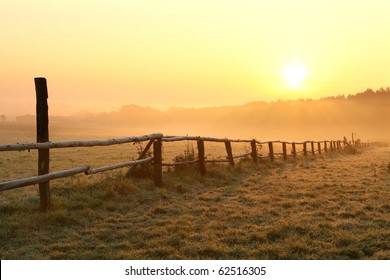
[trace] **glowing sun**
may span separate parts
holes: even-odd
[[[283,76],[285,80],[287,86],[291,89],[297,89],[302,87],[307,74],[306,69],[304,65],[300,63],[291,63],[286,65],[283,71]]]

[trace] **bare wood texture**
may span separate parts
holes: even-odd
[[[198,160],[195,160],[191,161],[178,162],[168,163],[162,163],[162,166],[180,166],[185,165],[198,163],[200,161]]]
[[[36,137],[37,143],[45,142],[49,142],[49,128],[48,105],[47,101],[48,97],[47,83],[45,78],[34,78],[36,94]],[[40,202],[41,210],[46,212],[51,209],[50,181],[39,182],[39,190]],[[43,149],[39,149],[38,154],[38,176],[47,174],[49,173],[50,157],[50,149],[47,148]]]
[[[270,142],[268,142],[269,151],[269,155],[271,162],[274,162],[275,158],[274,156],[273,143],[271,140]]]
[[[127,162],[117,164],[103,167],[91,169],[85,172],[86,175],[94,174],[106,171],[113,170],[126,167],[140,165],[138,164],[142,164],[153,161],[153,157],[148,157],[148,158]]]
[[[296,144],[294,141],[292,144],[292,154],[294,157],[295,159],[297,157]]]
[[[258,159],[257,154],[257,144],[255,139],[251,141],[251,156],[253,160],[254,163],[257,163]]]
[[[134,137],[116,138],[105,140],[74,141],[58,142],[33,143],[19,144],[14,144],[0,145],[0,151],[16,151],[36,149],[43,149],[62,148],[83,147],[106,146],[121,144],[127,143],[147,141],[149,140],[161,138],[163,134],[156,133],[158,134],[153,134],[141,136]]]
[[[232,142],[228,141],[223,142],[225,143],[226,153],[227,151],[227,157],[229,161],[229,164],[232,166],[234,166],[234,159],[232,151],[231,143]]]
[[[162,176],[162,143],[161,139],[157,139],[159,140],[154,141],[153,146],[154,162],[153,160],[154,168],[154,183],[156,187],[160,187],[163,185]]]
[[[199,164],[200,172],[202,175],[206,175],[207,173],[207,171],[205,161],[205,152],[204,141],[200,139],[200,140],[197,141],[198,154]]]
[[[286,142],[283,142],[282,145],[283,155],[283,159],[286,160],[287,160],[287,146]]]
[[[26,178],[24,179],[0,183],[0,191],[3,191],[18,188],[50,181],[51,180],[73,176],[80,173],[83,173],[90,169],[90,166],[84,166],[80,167],[67,170],[55,172],[43,175]]]
[[[311,141],[311,149],[312,155],[316,155],[315,154],[314,141]]]

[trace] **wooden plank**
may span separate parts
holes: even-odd
[[[48,105],[47,101],[48,97],[47,82],[45,78],[34,78],[36,94],[36,137],[37,143],[48,142],[49,140],[49,128]],[[46,212],[51,209],[50,181],[44,181],[39,183],[39,188],[40,204],[41,210]],[[49,173],[50,154],[50,150],[47,148],[43,149],[38,149],[38,176],[44,175]]]
[[[56,179],[63,178],[76,175],[76,174],[83,173],[90,169],[90,166],[84,166],[72,169],[55,172],[43,175],[26,178],[24,179],[0,183],[0,191],[3,191],[18,188],[27,186],[41,183]]]
[[[142,164],[153,161],[153,157],[149,157],[147,158],[138,160],[127,162],[117,164],[103,167],[91,169],[85,172],[86,175],[89,175],[98,173],[106,171],[113,170],[126,167],[140,165],[138,164]]]
[[[16,151],[36,149],[43,149],[62,148],[83,147],[106,146],[121,144],[135,142],[140,142],[155,139],[161,138],[163,134],[155,133],[157,134],[152,134],[141,136],[136,136],[121,138],[116,138],[105,140],[98,140],[76,141],[52,142],[38,143],[12,144],[0,145],[0,151]]]

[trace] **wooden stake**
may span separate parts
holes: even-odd
[[[229,141],[225,141],[225,146],[229,162],[230,165],[233,166],[234,166],[234,160],[232,152],[231,142]]]
[[[205,154],[204,141],[202,140],[198,140],[197,143],[198,152],[199,164],[200,172],[202,175],[206,175],[207,173],[207,171],[205,161]]]
[[[305,157],[307,157],[307,142],[304,142],[303,145],[303,152]]]
[[[273,142],[268,142],[269,150],[269,154],[271,162],[274,162],[275,158],[274,157]]]
[[[295,159],[297,156],[296,148],[296,144],[294,141],[292,144],[292,153]]]
[[[282,143],[283,155],[283,159],[286,160],[287,160],[287,147],[285,142]]]
[[[254,163],[257,163],[257,149],[256,140],[252,140],[254,141],[251,141],[251,156],[253,160]]]
[[[157,139],[157,140],[153,142],[153,146],[154,162],[153,160],[154,168],[154,183],[156,187],[160,187],[163,185],[162,176],[162,144],[161,139]]]
[[[48,97],[47,83],[45,78],[35,78],[36,102],[36,120],[37,142],[49,142],[49,130],[48,126],[49,122],[48,115],[48,105],[47,101]],[[46,212],[51,209],[50,181],[49,181],[39,183],[39,187],[40,203],[41,210]],[[49,173],[50,151],[49,149],[38,149],[38,176],[44,175]]]

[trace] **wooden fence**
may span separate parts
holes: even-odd
[[[130,137],[104,140],[82,141],[50,142],[48,135],[48,119],[47,92],[46,79],[42,78],[35,78],[37,97],[37,143],[19,144],[0,145],[0,151],[18,151],[38,149],[38,176],[23,179],[0,183],[0,191],[4,191],[36,184],[39,184],[40,201],[42,210],[47,211],[51,208],[50,185],[51,180],[72,176],[82,173],[88,175],[115,169],[134,166],[149,163],[153,163],[154,181],[155,186],[159,187],[163,185],[163,166],[174,166],[190,164],[198,164],[200,173],[204,175],[207,174],[206,163],[228,163],[233,167],[236,159],[250,157],[255,164],[260,160],[267,158],[273,163],[276,157],[282,157],[284,161],[289,157],[297,157],[298,153],[305,156],[337,151],[342,149],[347,144],[339,140],[335,141],[314,141],[294,142],[272,141],[261,142],[254,139],[248,140],[191,136],[165,136],[160,133],[134,137]],[[137,160],[125,162],[98,168],[94,168],[88,165],[70,169],[49,173],[50,153],[51,149],[118,145],[126,143],[136,143],[148,141],[147,145]],[[196,141],[197,145],[197,156],[195,160],[190,161],[167,163],[163,162],[163,157],[162,148],[163,142],[176,142],[178,141]],[[223,158],[210,159],[206,157],[205,150],[205,142],[217,142],[224,143],[227,156]],[[250,146],[250,151],[243,154],[233,155],[232,143],[248,143]],[[268,153],[264,155],[258,153],[258,147],[264,145],[268,147]],[[280,145],[281,153],[274,153],[276,145]],[[153,148],[153,156],[146,157],[150,148]],[[287,149],[287,145],[291,146],[290,154]]]

